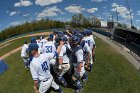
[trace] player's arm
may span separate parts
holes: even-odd
[[[63,48],[65,47],[62,47],[62,48],[59,55],[58,59],[59,63],[59,67],[57,68],[62,69],[63,60],[62,56],[63,58]]]
[[[67,30],[66,29],[67,34],[71,36],[73,35]]]
[[[59,54],[61,50],[64,43],[63,41],[60,41],[60,44],[57,49],[56,52]]]
[[[81,61],[78,65],[78,73],[80,73],[82,69],[83,63]]]
[[[80,50],[76,52],[77,60],[78,64],[79,62],[78,67],[78,73],[80,74],[83,64],[83,52],[84,51]]]
[[[60,41],[60,44],[57,49],[54,53],[47,53],[46,56],[48,60],[50,60],[55,57],[59,55],[61,50],[64,43],[63,41]]]
[[[38,80],[34,80],[34,89],[35,93],[39,93],[38,86]]]
[[[38,86],[38,78],[37,67],[31,63],[30,65],[30,69],[32,77],[34,81],[34,91],[37,93],[39,93]]]
[[[90,49],[87,43],[86,43],[84,47],[87,54],[87,65],[90,65],[90,57],[91,57],[90,53]]]

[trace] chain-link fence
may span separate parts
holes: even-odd
[[[103,31],[99,29],[92,29],[93,31],[106,36],[110,38],[114,43],[123,48],[124,48],[124,45],[128,50],[129,48],[130,52],[134,53],[140,57],[140,45],[134,42],[133,42],[126,38],[120,37],[122,36],[115,35],[109,32]]]

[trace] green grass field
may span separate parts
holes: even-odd
[[[9,44],[10,45],[6,46],[5,47],[0,49],[0,56],[1,56],[19,47],[23,45],[25,41],[30,42],[30,38],[32,37],[25,37],[21,38],[8,42]],[[46,31],[49,32],[50,32],[50,30]],[[2,46],[1,44],[0,48]],[[41,32],[36,32],[39,33]],[[7,44],[7,43],[6,42],[6,44]]]
[[[24,38],[17,39],[10,42],[9,41],[9,45],[1,49],[0,50],[0,56],[1,56],[19,47],[23,45],[25,41],[28,41],[29,42],[30,37],[22,37]]]
[[[96,61],[94,64],[94,69],[92,73],[89,73],[89,79],[85,85],[82,93],[139,93],[140,91],[140,75],[138,71],[120,54],[107,44],[98,38],[96,40],[97,47],[96,50]],[[12,55],[5,59],[5,60],[9,66],[9,70],[7,71],[2,75],[0,75],[0,93],[34,93],[33,88],[33,83],[30,72],[25,70],[24,67],[23,62],[20,56],[20,51]],[[69,88],[63,88],[64,92],[65,93],[74,93],[74,90],[73,90]]]

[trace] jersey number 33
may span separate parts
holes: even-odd
[[[46,46],[46,53],[52,53],[52,46]]]

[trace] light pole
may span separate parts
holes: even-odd
[[[130,11],[130,17],[131,23],[131,27],[132,29],[133,22],[132,18],[132,14],[129,3],[128,4],[128,0],[126,0],[126,2],[128,7],[129,13]]]

